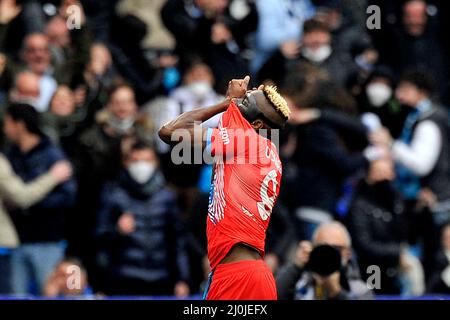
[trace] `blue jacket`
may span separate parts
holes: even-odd
[[[102,253],[106,254],[107,260],[114,276],[137,279],[150,282],[162,281],[175,282],[179,280],[187,280],[189,276],[188,263],[185,247],[185,239],[178,213],[176,194],[166,187],[165,181],[161,173],[157,172],[147,184],[139,184],[132,179],[126,171],[122,171],[116,181],[105,185],[102,192],[102,204],[99,216],[97,231]],[[136,229],[132,234],[124,235],[118,232],[117,222],[122,213],[133,213]]]
[[[59,185],[42,200],[34,205],[26,209],[11,210],[11,215],[19,234],[21,243],[47,242],[56,242],[65,239],[65,224],[66,216],[75,203],[76,199],[76,184],[73,179]],[[24,154],[17,146],[13,146],[6,154],[16,174],[26,182],[30,181],[47,172],[55,162],[63,159],[68,160],[61,148],[51,142],[48,138],[44,136],[37,146]]]

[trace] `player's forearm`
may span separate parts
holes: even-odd
[[[178,117],[162,126],[158,132],[161,139],[165,142],[169,144],[175,142],[171,140],[174,132],[181,129],[190,130],[194,129],[195,123],[203,122],[220,113],[226,111],[230,103],[230,99],[225,99],[224,101],[214,106],[202,108],[195,109],[184,113],[179,116]]]

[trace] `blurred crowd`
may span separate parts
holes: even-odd
[[[156,134],[162,124],[186,111],[220,102],[224,97],[229,80],[251,75],[251,85],[276,84],[287,100],[293,114],[279,144],[284,171],[281,190],[268,232],[265,260],[275,274],[280,299],[371,299],[374,294],[416,296],[427,294],[450,294],[450,157],[449,132],[450,80],[449,37],[445,35],[450,19],[449,1],[437,0],[108,0],[0,0],[0,118],[3,124],[0,136],[0,294],[60,296],[77,295],[152,295],[184,297],[202,292],[209,270],[206,254],[206,217],[212,168],[204,164],[172,164],[169,147]],[[311,270],[310,258],[315,247],[326,244],[340,251],[340,268],[329,276],[321,276]],[[217,127],[220,115],[208,120],[204,126]],[[372,28],[367,18],[378,20],[380,28]],[[370,5],[379,5],[380,11],[365,12]]]

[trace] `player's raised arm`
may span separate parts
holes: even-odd
[[[201,143],[203,145],[206,140],[206,128],[201,128],[201,123],[207,120],[217,114],[225,111],[228,107],[230,100],[226,99],[224,101],[214,106],[204,108],[200,108],[189,111],[182,114],[173,120],[162,126],[158,132],[161,139],[166,143],[171,145],[176,144],[186,137],[186,134],[175,134],[182,131],[189,133],[193,147]],[[197,134],[201,131],[201,135]]]
[[[200,145],[204,148],[206,145],[206,133],[207,129],[201,127],[201,123],[218,114],[225,111],[233,98],[239,98],[245,95],[250,78],[248,75],[243,79],[232,79],[229,83],[226,100],[214,106],[203,108],[198,108],[184,113],[161,127],[158,133],[161,139],[168,144],[176,144],[182,140],[185,135],[181,135],[175,134],[177,130],[184,130],[189,132],[192,147]],[[201,134],[196,133],[201,131]]]

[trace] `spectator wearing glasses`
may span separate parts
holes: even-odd
[[[51,56],[48,37],[42,33],[32,33],[25,37],[21,56],[26,69],[39,76],[40,90],[40,94],[34,107],[40,112],[43,112],[47,110],[50,100],[57,88],[57,83],[52,75]]]

